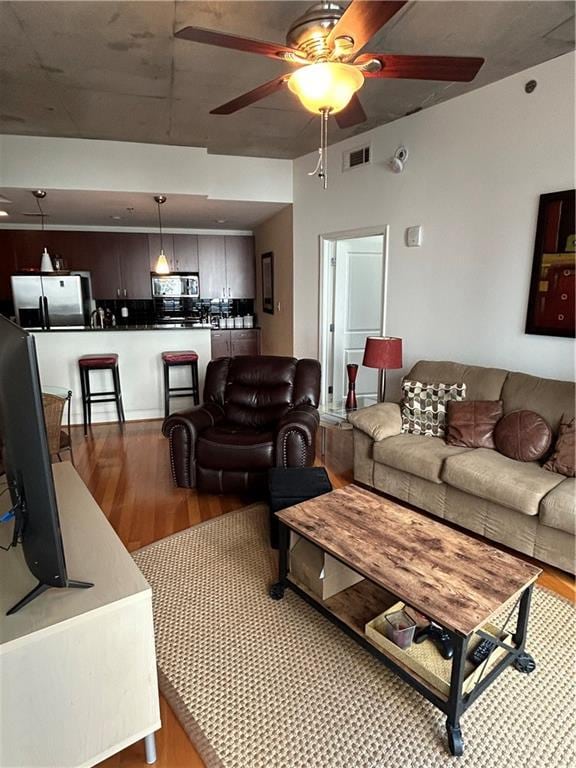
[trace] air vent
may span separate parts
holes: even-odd
[[[371,154],[369,145],[361,147],[343,153],[343,170],[347,170],[368,164],[370,163]]]

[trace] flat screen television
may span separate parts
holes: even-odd
[[[67,572],[48,445],[34,337],[12,322],[0,315],[0,446],[14,513],[13,546],[21,544],[27,566],[39,584],[9,610],[8,614],[14,613],[51,587],[91,587],[91,583],[69,580]]]

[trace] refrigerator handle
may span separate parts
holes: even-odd
[[[39,313],[40,325],[44,330],[45,326],[44,314],[43,305],[43,298],[41,295],[38,300],[38,307]]]
[[[43,297],[44,309],[44,320],[46,328],[46,330],[50,330],[50,320],[49,316],[48,299],[45,297]]]

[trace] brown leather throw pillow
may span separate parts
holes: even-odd
[[[545,420],[535,412],[526,410],[518,410],[508,414],[499,421],[494,430],[494,441],[497,450],[504,455],[515,460],[526,462],[537,461],[543,457],[549,449],[552,441],[552,430]]]
[[[574,418],[570,419],[563,417],[560,424],[558,434],[553,453],[544,465],[544,469],[571,477],[576,477],[576,422]]]
[[[493,430],[502,416],[503,410],[502,401],[449,401],[447,409],[447,419],[446,440],[447,444],[475,448],[487,448],[494,449]]]

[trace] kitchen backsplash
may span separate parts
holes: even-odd
[[[96,306],[108,310],[115,316],[117,325],[133,325],[148,324],[163,320],[174,319],[174,320],[191,319],[197,321],[212,322],[215,326],[220,317],[254,315],[254,299],[209,300],[184,298],[172,299],[134,300],[127,299],[121,300],[96,300]],[[122,313],[124,307],[127,311],[127,316],[123,318]]]

